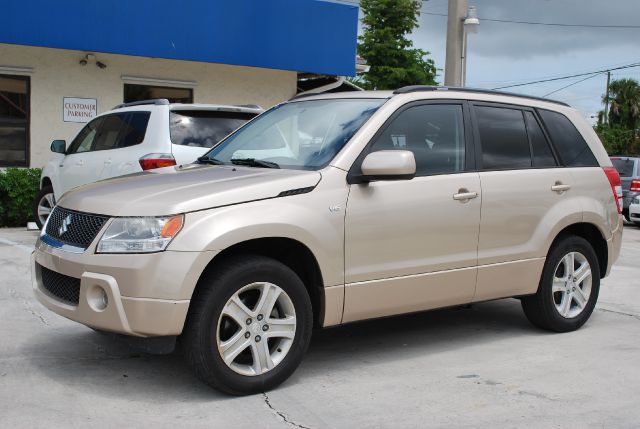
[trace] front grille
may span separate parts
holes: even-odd
[[[53,296],[66,303],[74,305],[78,305],[79,301],[80,283],[80,279],[64,275],[51,270],[45,267],[38,265],[41,275],[43,287]]]
[[[56,207],[51,214],[47,224],[46,234],[51,237],[65,244],[85,249],[89,246],[109,217],[97,215],[77,212],[60,207]]]

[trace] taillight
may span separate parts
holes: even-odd
[[[640,192],[640,180],[632,180],[630,186],[630,191],[635,192]]]
[[[612,189],[617,208],[619,214],[622,213],[622,208],[621,204],[622,194],[621,180],[618,171],[613,167],[602,167],[608,179]]]
[[[140,166],[144,171],[152,169],[165,167],[172,166],[176,165],[176,161],[172,154],[158,153],[152,153],[144,156],[139,159]]]

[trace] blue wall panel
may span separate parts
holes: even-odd
[[[339,75],[354,75],[355,63],[358,7],[318,0],[3,0],[1,10],[0,43],[5,43],[172,59],[222,63]]]

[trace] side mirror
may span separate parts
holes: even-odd
[[[66,152],[66,141],[64,140],[55,140],[51,142],[50,150],[55,153],[65,154]]]
[[[413,152],[404,150],[383,150],[369,153],[363,161],[361,167],[362,174],[361,179],[364,182],[379,180],[410,180],[416,175],[416,167],[415,158]]]

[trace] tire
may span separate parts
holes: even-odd
[[[600,281],[600,270],[596,254],[590,243],[581,237],[573,236],[563,236],[556,241],[549,252],[543,270],[537,293],[531,296],[524,297],[521,301],[524,312],[526,316],[532,324],[540,328],[556,332],[567,332],[577,330],[588,320],[595,306],[598,297]],[[590,276],[582,281],[574,282],[572,278],[585,276],[588,271],[579,271],[584,267],[584,263],[588,264],[587,268],[590,272]],[[574,264],[575,274],[568,275],[566,267],[570,266],[570,262]]]
[[[39,229],[41,229],[46,221],[48,214],[44,217],[44,209],[49,209],[49,214],[55,204],[55,199],[52,186],[45,186],[37,193],[32,205],[32,213],[35,221]]]
[[[185,359],[198,377],[209,385],[223,392],[234,395],[242,395],[267,391],[282,383],[292,374],[301,362],[310,342],[313,322],[312,308],[309,295],[302,281],[290,268],[273,259],[256,255],[243,255],[226,259],[214,269],[205,272],[193,297],[181,341]],[[274,308],[268,315],[261,315],[258,307],[263,296],[272,297],[278,295],[272,307],[267,304],[262,308]],[[230,344],[238,345],[227,348],[229,363],[225,363],[220,347]],[[255,358],[260,349],[264,354],[257,360],[267,364],[257,366]],[[239,300],[250,313],[243,312],[240,306],[233,303]],[[279,333],[286,331],[289,338],[278,337]],[[235,358],[233,351],[242,349]],[[274,365],[271,369],[268,364],[269,360]]]

